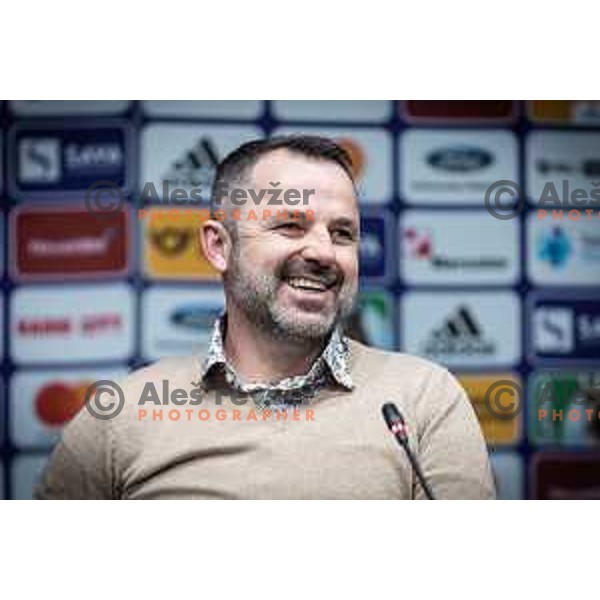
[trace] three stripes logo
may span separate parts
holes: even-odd
[[[430,356],[455,356],[459,355],[471,357],[476,356],[490,356],[496,353],[496,344],[485,336],[480,324],[467,306],[459,306],[455,312],[446,319],[442,326],[433,330],[428,339],[423,346],[424,353]]]
[[[200,188],[209,187],[212,183],[216,168],[219,162],[219,156],[216,148],[211,139],[202,137],[191,149],[187,150],[176,160],[171,165],[163,179],[173,185],[179,185],[196,187]]]

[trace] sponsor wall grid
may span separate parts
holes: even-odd
[[[18,280],[11,275],[9,267],[9,245],[11,216],[26,199],[27,206],[44,205],[55,198],[65,203],[77,202],[75,196],[61,193],[22,195],[12,186],[14,150],[10,145],[11,131],[20,131],[24,124],[33,131],[44,128],[49,120],[59,129],[64,126],[120,124],[129,131],[129,144],[126,155],[130,193],[127,200],[135,210],[139,205],[144,128],[159,124],[195,127],[252,129],[266,135],[281,131],[341,129],[349,133],[385,135],[390,145],[389,195],[374,202],[366,195],[362,214],[376,224],[379,218],[386,235],[385,272],[378,271],[377,239],[372,243],[373,261],[362,282],[364,290],[387,293],[392,302],[392,315],[387,314],[383,321],[371,320],[373,342],[386,319],[393,324],[393,347],[407,350],[401,311],[413,293],[429,293],[432,297],[451,292],[464,292],[475,298],[480,291],[513,292],[522,316],[518,321],[519,355],[516,360],[487,367],[463,362],[459,367],[449,366],[458,375],[514,372],[527,385],[535,368],[548,362],[543,360],[532,361],[529,357],[529,339],[530,305],[534,296],[564,296],[566,287],[533,284],[527,270],[527,250],[533,240],[527,238],[526,219],[533,211],[529,205],[517,219],[519,269],[513,283],[464,283],[460,278],[437,285],[406,280],[400,265],[408,249],[401,238],[404,214],[419,213],[465,215],[478,214],[491,223],[493,218],[484,211],[482,201],[477,205],[460,205],[455,201],[407,202],[402,193],[402,136],[408,131],[454,131],[484,134],[489,130],[512,133],[516,142],[516,163],[518,182],[527,190],[526,139],[532,131],[543,130],[578,132],[584,128],[567,124],[532,121],[529,104],[515,101],[505,119],[453,120],[423,116],[408,118],[396,101],[364,105],[364,110],[354,105],[337,112],[338,121],[323,116],[323,105],[295,105],[286,111],[285,105],[267,101],[223,109],[213,103],[208,109],[220,111],[218,116],[193,116],[189,105],[183,118],[160,111],[172,105],[153,105],[154,114],[147,114],[142,103],[135,101],[120,106],[112,115],[72,114],[68,116],[17,115],[6,101],[0,104],[2,231],[1,315],[3,346],[1,369],[2,378],[0,424],[2,463],[0,489],[4,488],[7,498],[19,495],[18,489],[29,489],[23,483],[41,463],[49,448],[45,443],[22,450],[16,443],[10,427],[13,398],[9,398],[10,384],[17,372],[70,369],[81,365],[71,362],[64,365],[40,362],[19,365],[14,362],[9,339],[13,293],[20,288],[40,289],[46,285],[59,286],[63,284]],[[219,290],[215,282],[198,282],[183,278],[168,280],[148,276],[143,267],[142,229],[133,216],[130,268],[126,276],[118,275],[99,281],[86,277],[69,279],[68,285],[109,285],[124,281],[133,293],[133,347],[124,360],[92,360],[86,367],[132,369],[146,363],[142,341],[143,314],[141,309],[147,289]],[[494,448],[503,464],[518,464],[525,475],[534,468],[540,449],[531,444],[527,434],[531,408],[525,403],[520,439]],[[422,315],[432,329],[440,329],[448,315]],[[592,280],[576,289],[597,300],[600,291]],[[525,497],[534,495],[532,475],[524,477],[521,493]],[[586,363],[588,370],[599,365],[600,354]],[[585,132],[600,132],[599,122],[584,127]],[[565,362],[556,358],[551,364],[561,366]],[[512,482],[504,486],[513,490],[519,485]],[[572,448],[576,450],[585,448],[576,444]],[[359,114],[367,115],[358,121]]]

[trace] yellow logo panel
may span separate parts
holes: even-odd
[[[219,274],[210,264],[204,255],[199,238],[200,225],[208,218],[208,211],[204,209],[188,209],[152,208],[151,212],[144,219],[143,228],[143,249],[145,269],[148,276],[159,279],[182,280],[196,280],[213,281],[219,279]]]
[[[486,395],[489,391],[493,391],[497,383],[501,381],[512,381],[523,390],[520,377],[512,373],[495,373],[487,375],[457,375],[458,380],[464,388],[474,408],[480,423],[486,442],[491,445],[514,444],[520,439],[522,418],[520,413],[509,419],[501,419],[491,413],[486,404]],[[525,398],[521,398],[516,401],[520,403],[521,408]]]

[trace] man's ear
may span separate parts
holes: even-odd
[[[231,236],[222,222],[210,219],[204,222],[201,226],[199,232],[200,242],[205,256],[210,263],[218,272],[222,273],[226,271],[228,267],[232,249],[232,241]]]

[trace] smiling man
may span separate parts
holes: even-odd
[[[38,489],[38,498],[419,498],[426,496],[405,453],[399,448],[381,416],[381,404],[392,401],[400,407],[408,428],[408,441],[436,498],[493,498],[494,491],[485,445],[473,410],[462,388],[446,369],[416,357],[373,349],[344,337],[341,324],[352,311],[358,287],[359,208],[349,155],[331,140],[312,136],[295,136],[249,142],[230,154],[219,166],[213,189],[248,189],[256,199],[263,189],[295,190],[308,201],[299,203],[288,217],[247,218],[255,203],[235,204],[230,197],[213,197],[213,209],[230,216],[235,206],[242,218],[210,219],[202,226],[200,237],[205,256],[222,276],[226,301],[226,312],[214,325],[212,340],[203,355],[164,360],[132,374],[122,383],[123,407],[113,418],[96,418],[91,410],[83,410],[65,430]],[[144,419],[140,415],[140,400],[149,383],[159,390],[165,380],[181,393],[177,408],[155,419],[146,418],[153,407],[144,406]],[[199,398],[201,409],[193,400],[181,411],[181,398]]]

